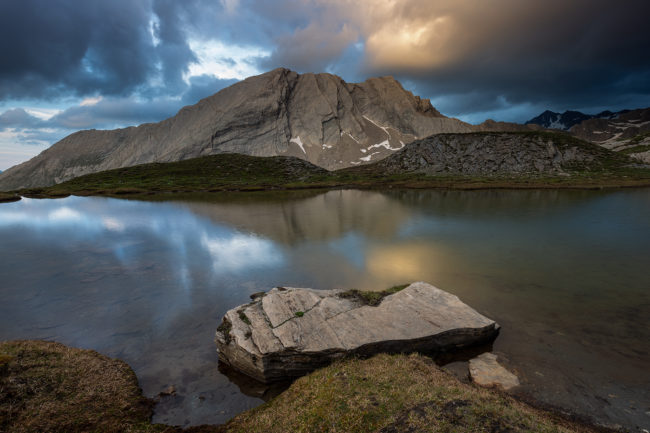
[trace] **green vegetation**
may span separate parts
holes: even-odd
[[[240,414],[225,425],[192,427],[187,429],[150,423],[153,402],[142,396],[133,371],[122,361],[111,359],[90,350],[72,349],[57,343],[38,341],[14,341],[0,343],[0,372],[0,430],[15,433],[58,432],[125,432],[196,433],[247,432],[471,432],[592,432],[590,428],[529,406],[501,393],[462,383],[436,366],[430,359],[419,355],[379,355],[369,359],[348,359],[340,361],[297,380],[289,389],[261,407]],[[399,290],[399,286],[388,290]]]
[[[353,359],[338,362],[297,380],[288,390],[262,406],[239,415],[225,425],[225,431],[230,432],[417,432],[544,432],[593,431],[587,428],[530,407],[503,394],[461,383],[454,377],[438,368],[430,359],[419,355],[388,355],[382,354],[366,360]]]
[[[0,203],[5,202],[10,202],[17,201],[21,199],[20,195],[12,193],[8,193],[0,192]]]
[[[108,358],[93,351],[68,348],[60,344],[40,341],[14,341],[0,343],[0,352],[5,368],[0,370],[0,431],[17,433],[30,432],[86,432],[90,431],[113,432],[165,432],[166,426],[150,425],[153,403],[142,396],[135,375],[128,365],[121,361]]]
[[[241,320],[248,325],[251,325],[251,323],[249,319],[242,309],[238,311],[238,313],[240,320]]]
[[[119,195],[169,192],[208,191],[250,191],[266,189],[289,189],[307,186],[327,186],[329,172],[299,159],[284,157],[258,157],[236,154],[221,154],[169,163],[151,163],[85,175],[51,187],[22,190],[21,194],[31,196],[62,196],[71,194],[84,195]]]
[[[650,145],[638,145],[633,147],[624,149],[620,151],[620,153],[628,155],[630,154],[637,153],[645,152],[650,150]]]
[[[353,299],[365,305],[378,306],[385,297],[400,291],[409,286],[409,284],[404,284],[402,285],[398,285],[382,291],[361,291],[356,289],[352,289],[339,293],[338,296],[342,298]]]
[[[232,323],[224,317],[221,323],[217,328],[217,331],[221,332],[224,336],[227,345],[231,340],[233,338],[231,337],[230,332],[232,329]]]
[[[295,311],[295,316],[298,317],[303,317],[305,313],[302,311],[297,311],[296,313]]]

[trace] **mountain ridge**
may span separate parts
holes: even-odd
[[[489,121],[479,125],[473,125],[443,115],[431,105],[430,101],[414,95],[391,76],[371,78],[361,83],[348,83],[337,76],[329,74],[300,74],[284,68],[278,68],[267,73],[247,78],[180,110],[176,115],[160,122],[113,130],[85,130],[69,135],[35,157],[0,174],[0,190],[47,186],[89,173],[153,162],[169,162],[221,153],[239,153],[256,156],[294,156],[330,170],[365,164],[379,160],[399,150],[413,140],[439,133],[453,133],[489,130],[531,130],[537,127]]]
[[[438,134],[414,141],[385,159],[369,164],[330,171],[293,156],[258,157],[233,153],[224,153],[166,163],[149,163],[88,174],[49,187],[24,189],[6,195],[6,199],[16,199],[21,196],[38,198],[59,197],[69,195],[148,196],[152,194],[196,193],[200,194],[224,191],[250,191],[295,189],[384,188],[451,188],[468,189],[491,188],[594,188],[650,185],[650,166],[637,165],[628,156],[605,149],[562,132],[532,131],[528,132],[486,132]]]
[[[562,113],[546,110],[542,113],[524,123],[525,124],[534,124],[549,129],[556,129],[568,131],[574,126],[588,120],[596,118],[601,119],[614,119],[623,114],[624,114],[634,110],[625,109],[615,112],[606,110],[596,114],[587,114],[574,110],[567,110]]]

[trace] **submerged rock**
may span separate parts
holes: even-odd
[[[473,382],[486,387],[497,387],[507,391],[521,384],[518,379],[514,374],[507,370],[497,362],[497,355],[490,353],[484,353],[470,360],[469,365],[470,376]]]
[[[381,352],[397,353],[446,351],[485,342],[495,337],[498,331],[498,325],[462,302],[455,296],[426,283],[416,282],[379,300],[363,296],[364,292],[337,290],[317,290],[302,288],[276,288],[251,302],[228,311],[216,333],[216,341],[221,361],[258,380],[267,383],[301,376],[338,358],[353,354],[366,356]]]

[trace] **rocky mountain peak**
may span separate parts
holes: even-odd
[[[399,82],[390,76],[371,78],[361,83],[346,83],[340,76],[324,73],[299,74],[286,68],[278,68],[261,75],[250,77],[180,110],[175,116],[164,121],[111,131],[85,131],[68,136],[31,160],[10,169],[0,175],[0,190],[46,186],[88,173],[151,162],[168,162],[219,153],[230,152],[261,156],[285,155],[298,157],[330,170],[373,162],[391,154],[417,138],[443,132],[470,132],[473,126],[441,115],[427,99],[423,99],[404,89]]]

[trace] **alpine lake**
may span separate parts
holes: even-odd
[[[277,394],[283,387],[265,387],[219,365],[213,336],[225,311],[248,301],[251,294],[278,286],[380,290],[399,284],[423,280],[460,297],[462,301],[501,324],[501,333],[491,346],[475,350],[492,350],[507,368],[516,373],[523,385],[515,392],[523,398],[590,417],[596,422],[637,431],[650,424],[650,188],[611,190],[401,190],[369,191],[349,190],[236,193],[156,196],[143,200],[72,196],[64,199],[28,199],[0,205],[0,339],[44,339],[93,350],[126,361],[135,371],[146,396],[153,397],[173,385],[177,394],[160,398],[153,421],[184,426],[221,423]],[[465,381],[471,353],[436,360]]]

